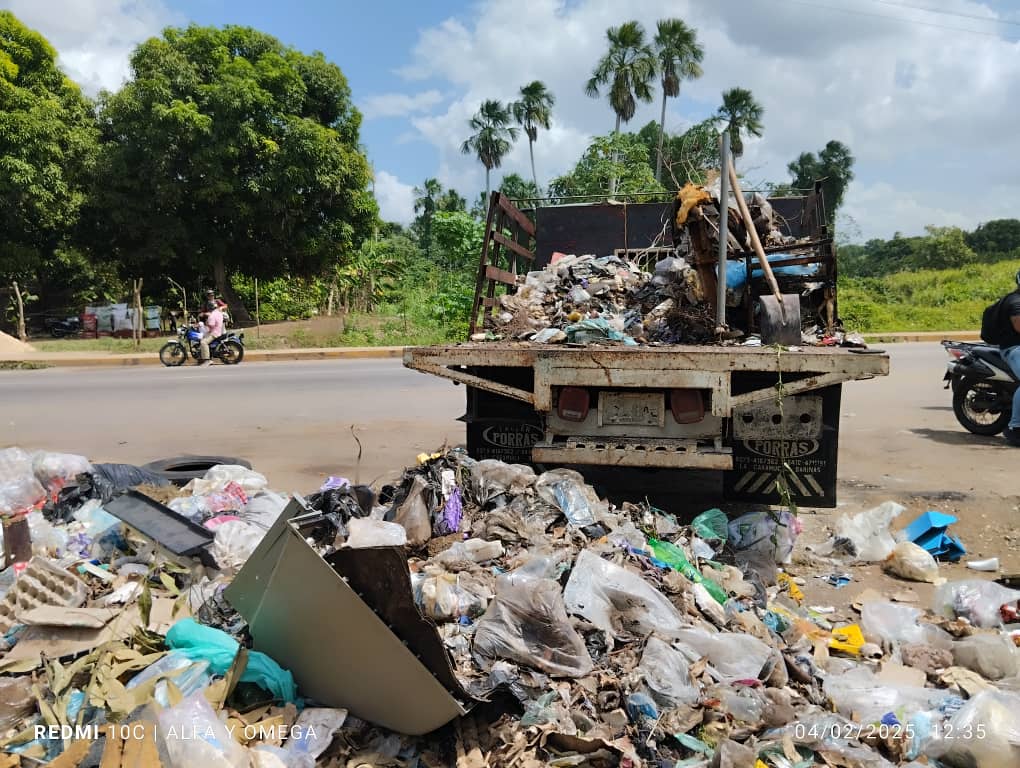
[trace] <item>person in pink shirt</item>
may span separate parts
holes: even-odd
[[[210,342],[224,334],[224,320],[222,312],[213,301],[207,303],[206,307],[208,314],[204,322],[205,332],[200,342],[200,358],[199,365],[204,365],[211,362],[210,347]]]

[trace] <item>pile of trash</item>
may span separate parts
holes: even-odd
[[[686,524],[646,503],[611,506],[577,472],[472,460],[459,450],[422,456],[396,483],[375,490],[332,477],[306,499],[274,494],[256,471],[218,466],[183,488],[107,481],[85,458],[0,450],[0,491],[5,537],[27,524],[31,543],[0,571],[0,765],[104,765],[341,767],[717,766],[723,768],[946,766],[987,768],[1020,764],[1019,592],[981,579],[941,584],[931,611],[878,599],[862,603],[859,622],[845,625],[806,605],[790,561],[802,523],[791,512],[764,509],[733,519],[713,508]],[[837,543],[860,554],[870,542],[848,527]]]
[[[705,304],[701,284],[696,271],[682,258],[668,256],[656,262],[653,275],[643,271],[634,263],[617,256],[571,255],[556,254],[544,270],[528,273],[516,292],[499,298],[500,308],[494,319],[496,333],[504,337],[550,343],[585,343],[613,341],[630,345],[653,342],[670,343],[704,343],[714,339],[715,321]],[[484,332],[475,340],[485,340]]]

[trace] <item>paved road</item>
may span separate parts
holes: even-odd
[[[0,444],[17,443],[27,447],[74,451],[105,460],[139,462],[191,451],[245,455],[281,489],[309,491],[330,473],[353,476],[356,447],[349,428],[356,424],[364,449],[360,480],[366,481],[411,462],[417,453],[464,440],[463,424],[454,420],[463,412],[463,389],[441,380],[405,369],[395,360],[300,363],[244,364],[235,368],[148,369],[11,371],[0,373]],[[952,413],[949,393],[941,389],[944,353],[937,343],[890,345],[892,376],[844,387],[840,460],[841,498],[847,500],[965,495],[984,509],[1016,518],[1015,470],[1019,456],[998,438],[979,438],[961,430]]]

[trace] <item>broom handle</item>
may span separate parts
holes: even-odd
[[[752,247],[756,254],[763,271],[776,299],[780,302],[780,306],[783,306],[782,297],[777,282],[759,239],[754,223],[740,187],[733,163],[731,160],[728,164],[728,174],[733,192],[735,196],[751,242]]]

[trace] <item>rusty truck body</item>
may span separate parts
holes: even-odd
[[[728,500],[773,503],[784,500],[815,507],[835,507],[840,402],[842,383],[889,374],[887,355],[831,346],[767,347],[741,344],[571,345],[502,340],[405,349],[404,366],[465,385],[467,450],[473,458],[548,465],[669,468],[722,471],[724,495]],[[547,206],[524,212],[496,191],[488,212],[471,322],[473,335],[490,327],[501,293],[513,291],[527,272],[545,267],[556,253],[616,254],[634,259],[673,254],[681,244],[684,257],[698,270],[707,302],[714,304],[717,259],[698,226],[689,230],[682,245],[669,227],[676,210],[673,201]],[[818,187],[808,196],[770,201],[796,245],[772,250],[783,253],[783,266],[808,266],[821,319],[831,325],[835,317],[836,252],[824,224],[824,204]],[[751,253],[731,253],[727,270],[745,270],[742,293],[727,312],[755,331],[754,300],[765,287],[756,278]],[[808,279],[796,274],[785,277],[787,290],[801,290]]]

